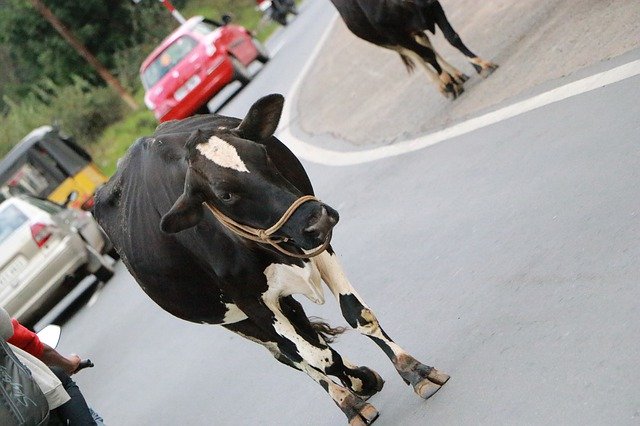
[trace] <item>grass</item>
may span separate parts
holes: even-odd
[[[139,109],[141,110],[129,114],[125,119],[108,127],[96,144],[92,145],[90,149],[93,158],[97,165],[107,176],[111,176],[115,172],[118,159],[124,155],[132,143],[141,136],[151,135],[158,123],[152,113],[147,110]]]

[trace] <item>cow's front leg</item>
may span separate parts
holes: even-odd
[[[325,251],[313,259],[323,279],[338,300],[344,317],[351,326],[361,333],[371,338],[389,357],[400,375],[407,384],[411,384],[418,395],[426,399],[433,395],[448,380],[449,376],[419,362],[400,347],[385,333],[371,309],[365,304],[349,282],[335,254]]]
[[[250,319],[247,319],[236,323],[223,325],[224,327],[243,337],[260,344],[267,348],[277,360],[293,368],[304,372],[323,387],[333,400],[336,405],[345,413],[351,426],[364,426],[373,423],[379,415],[376,409],[359,397],[353,394],[347,389],[334,383],[328,376],[310,365],[303,359],[292,361],[279,350],[279,343],[283,338],[273,329],[263,325],[259,326]]]
[[[315,338],[306,333],[301,333],[297,330],[303,325],[296,322],[295,326],[282,311],[281,299],[271,292],[266,292],[260,300],[237,300],[235,304],[246,313],[249,318],[238,325],[228,324],[225,327],[255,341],[259,341],[272,352],[278,360],[292,367],[303,371],[322,386],[348,418],[350,425],[355,426],[365,426],[374,422],[379,414],[376,409],[348,389],[333,382],[327,375],[341,375],[345,367],[339,354],[329,347],[316,334]],[[287,360],[282,359],[283,355]]]
[[[332,351],[334,362],[332,366],[324,372],[338,378],[342,383],[358,396],[367,399],[383,389],[384,381],[378,373],[368,367],[362,366],[357,366],[352,364],[339,354],[329,347]],[[296,328],[297,332],[305,337],[306,340],[316,345],[322,345],[329,346],[325,337],[332,337],[323,333],[332,332],[342,333],[342,330],[330,329],[328,324],[316,322],[312,323],[305,313],[301,304],[291,296],[279,299],[279,306],[283,313]],[[321,323],[323,327],[317,328]]]

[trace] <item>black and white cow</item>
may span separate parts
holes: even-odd
[[[310,258],[304,255],[327,242],[338,219],[338,212],[314,198],[303,201],[272,236],[286,254],[269,244],[239,235],[222,224],[213,214],[213,210],[243,226],[263,230],[276,223],[296,200],[313,193],[312,185],[300,162],[274,135],[285,100],[279,95],[269,95],[257,101],[243,120],[215,115],[204,115],[160,124],[153,136],[137,139],[121,162],[116,173],[96,194],[95,216],[111,239],[126,266],[144,291],[162,308],[179,318],[197,323],[218,324],[266,347],[278,361],[304,372],[321,385],[346,415],[352,425],[365,425],[375,421],[379,412],[364,400],[382,389],[383,381],[372,369],[352,365],[329,346],[330,336],[338,331],[323,324],[310,322],[299,303],[292,296],[300,293],[317,303],[324,303],[323,280],[338,300],[343,314],[349,324],[374,340],[390,358],[400,375],[423,398],[430,398],[450,377],[419,362],[390,339],[380,326],[374,314],[360,298],[347,279],[331,247]],[[338,378],[341,386],[328,377]]]
[[[435,0],[331,0],[349,29],[357,36],[376,45],[397,51],[409,71],[413,70],[415,61],[422,65],[443,95],[454,99],[463,92],[463,83],[469,78],[443,59],[432,46],[426,31],[435,34],[436,25],[440,28],[448,42],[468,57],[475,70],[484,77],[490,75],[498,66],[479,57],[468,49],[450,24],[439,1]]]

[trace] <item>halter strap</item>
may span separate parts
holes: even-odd
[[[250,240],[271,245],[283,254],[297,258],[302,258],[307,259],[318,255],[324,251],[328,246],[332,236],[332,232],[329,233],[323,244],[311,252],[303,254],[295,253],[289,251],[280,246],[278,243],[287,242],[289,238],[271,238],[271,235],[278,231],[301,205],[308,201],[320,201],[312,195],[304,195],[293,202],[278,221],[272,226],[267,229],[260,229],[239,223],[227,216],[214,206],[207,202],[204,203],[218,221],[228,229],[234,233]]]

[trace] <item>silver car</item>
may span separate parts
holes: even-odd
[[[29,323],[55,304],[56,300],[72,290],[72,285],[89,274],[94,274],[100,281],[106,281],[113,275],[112,260],[102,254],[111,249],[109,241],[89,212],[66,208],[48,201],[23,195],[10,198],[0,204],[0,305],[20,321]]]

